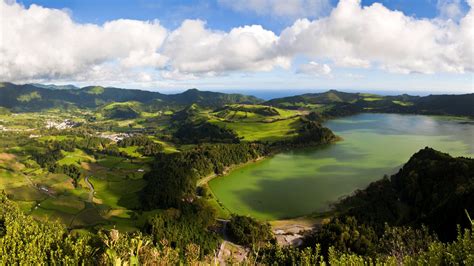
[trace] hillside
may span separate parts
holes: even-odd
[[[277,107],[291,109],[309,109],[318,111],[324,113],[329,117],[343,116],[363,112],[402,113],[441,115],[474,116],[474,94],[448,95],[413,96],[405,94],[394,96],[387,96],[363,93],[347,93],[333,90],[327,92],[306,94],[296,96],[273,99],[264,103],[264,104]]]
[[[392,225],[414,225],[419,226],[423,224],[428,226],[435,231],[442,240],[452,240],[456,235],[456,224],[466,227],[470,225],[464,210],[472,212],[474,208],[474,159],[460,157],[454,158],[447,154],[426,147],[413,155],[409,160],[395,175],[373,183],[363,190],[357,191],[353,195],[341,201],[337,207],[341,210],[346,210],[346,214],[355,217],[361,222],[381,227],[385,221]]]
[[[274,99],[267,101],[265,104],[273,106],[286,107],[303,107],[309,105],[327,104],[338,103],[343,103],[354,102],[363,98],[360,93],[348,93],[342,92],[335,90],[331,90],[321,93],[311,93],[294,96]]]
[[[191,89],[182,93],[168,95],[157,92],[138,90],[115,88],[110,87],[90,86],[78,89],[52,89],[41,86],[28,84],[24,85],[19,85],[5,82],[0,84],[0,106],[8,108],[14,111],[37,111],[52,108],[78,107],[81,108],[94,108],[108,103],[119,102],[134,101],[149,105],[152,107],[159,108],[165,106],[179,108],[194,103],[198,104],[201,106],[215,108],[226,104],[241,103],[247,103],[251,104],[261,102],[258,98],[251,96],[213,92],[200,91],[196,89]]]
[[[274,107],[262,105],[252,104],[254,105],[236,104],[231,105],[227,105],[221,108],[215,109],[212,115],[219,119],[226,121],[244,121],[248,122],[255,121],[264,121],[268,122],[277,120],[290,118],[298,115],[300,113],[298,111],[286,110]]]
[[[143,104],[148,111],[167,110],[177,110],[192,104],[196,104],[202,107],[216,109],[225,107],[217,116],[227,120],[241,119],[252,120],[273,115],[274,118],[285,115],[282,109],[291,110],[299,109],[316,111],[327,117],[335,117],[364,112],[403,113],[438,115],[474,116],[474,94],[454,95],[431,95],[422,97],[406,95],[390,96],[362,93],[349,93],[332,90],[321,93],[313,93],[275,99],[265,102],[253,96],[194,90],[193,88],[182,93],[168,95],[157,92],[108,87],[92,86],[77,88],[73,86],[63,86],[32,84],[19,85],[5,82],[0,84],[0,107],[8,108],[15,112],[38,111],[54,108],[94,108],[116,102],[124,102],[133,101]],[[241,104],[236,106],[226,106],[233,104]],[[256,105],[254,106],[246,106],[242,104]],[[280,109],[271,109],[271,107]]]

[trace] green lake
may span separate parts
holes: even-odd
[[[285,152],[253,164],[249,164],[236,169],[226,176],[213,179],[209,184],[214,194],[221,203],[232,212],[255,217],[264,220],[272,220],[293,217],[328,210],[331,203],[359,188],[364,188],[371,182],[382,178],[385,174],[391,175],[417,151],[427,146],[457,156],[474,157],[474,121],[456,118],[414,115],[384,114],[362,114],[329,121],[325,125],[344,140],[322,147]]]

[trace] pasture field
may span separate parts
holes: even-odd
[[[298,128],[300,122],[298,117],[288,119],[265,123],[266,122],[226,122],[218,120],[210,120],[211,123],[234,130],[238,135],[239,137],[243,137],[243,141],[276,141],[288,139],[297,135],[295,130]]]
[[[80,166],[81,162],[94,162],[95,160],[93,157],[87,154],[83,151],[79,149],[76,149],[72,152],[62,151],[62,152],[64,156],[65,157],[58,161],[59,166],[60,165],[73,165]]]
[[[142,155],[136,150],[140,147],[136,146],[131,146],[127,147],[121,147],[118,149],[122,152],[124,152],[128,155],[134,157],[142,157]]]
[[[80,149],[70,152],[62,150],[61,152],[64,157],[57,161],[57,165],[75,165],[81,168],[83,176],[74,188],[73,180],[65,174],[51,173],[39,166],[27,153],[34,151],[44,152],[44,148],[40,147],[46,142],[72,140],[77,139],[77,137],[66,135],[45,135],[27,141],[27,145],[15,146],[17,137],[13,134],[0,140],[0,188],[12,199],[19,203],[21,209],[38,219],[48,219],[57,220],[72,228],[102,226],[126,228],[130,231],[136,230],[135,224],[137,219],[146,220],[132,210],[139,205],[137,192],[141,190],[146,183],[142,178],[144,173],[149,170],[150,158],[143,157],[135,151],[139,147],[129,147],[122,150],[130,154],[142,157],[132,160],[120,157],[105,155],[98,156],[97,162],[93,156]],[[93,200],[89,202],[91,191],[89,186],[84,179],[88,175],[94,187]],[[167,144],[168,149],[173,150],[173,145]]]
[[[370,102],[383,100],[383,98],[379,97],[366,97],[362,100]]]
[[[94,177],[88,178],[93,185],[95,190],[94,199],[95,202],[106,205],[111,208],[116,209],[121,209],[123,208],[128,209],[133,208],[137,208],[138,202],[138,197],[137,192],[141,190],[145,186],[145,181],[142,179],[133,180],[133,179],[122,178],[118,180],[112,180]]]
[[[413,106],[413,103],[412,102],[398,101],[395,100],[391,102],[393,102],[393,103],[403,106]]]
[[[262,105],[254,105],[236,104],[227,106],[222,110],[216,111],[208,114],[208,118],[214,118],[220,120],[226,121],[245,122],[270,122],[283,119],[287,119],[299,115],[300,113],[299,111],[291,110],[287,110],[279,108],[266,106]]]

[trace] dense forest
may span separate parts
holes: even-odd
[[[190,150],[171,154],[159,154],[155,159],[153,170],[144,176],[148,183],[142,194],[143,207],[150,209],[158,208],[178,207],[185,201],[193,201],[196,197],[196,183],[199,179],[209,175],[218,175],[223,173],[227,167],[247,162],[258,158],[267,154],[268,152],[265,145],[256,143],[240,143],[238,144],[208,144],[196,147]]]

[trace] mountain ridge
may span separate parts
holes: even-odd
[[[67,108],[71,107],[86,108],[96,108],[114,102],[136,101],[148,106],[150,110],[175,109],[180,109],[193,104],[208,108],[218,108],[230,104],[259,104],[288,109],[303,109],[320,108],[324,106],[323,115],[327,117],[334,117],[366,112],[397,113],[404,113],[434,115],[449,115],[474,117],[474,93],[466,94],[446,94],[422,96],[414,96],[406,94],[390,96],[385,96],[368,93],[356,93],[334,90],[318,93],[310,93],[273,99],[265,101],[254,96],[241,94],[204,91],[192,88],[180,93],[172,94],[165,94],[154,91],[96,86],[90,86],[74,89],[55,89],[55,85],[37,85],[30,84],[18,85],[4,81],[0,86],[0,107],[8,108],[15,112],[36,111],[52,108]]]
[[[253,96],[237,94],[229,94],[191,89],[182,93],[174,94],[164,94],[157,92],[141,90],[117,88],[113,87],[89,86],[72,90],[70,89],[55,90],[36,86],[31,84],[17,85],[12,83],[2,82],[0,88],[0,106],[12,109],[14,111],[37,111],[50,108],[75,106],[82,108],[96,108],[107,103],[116,102],[136,101],[141,103],[160,106],[165,105],[184,106],[195,103],[205,107],[214,107],[227,104],[238,103],[258,103],[264,101]]]

